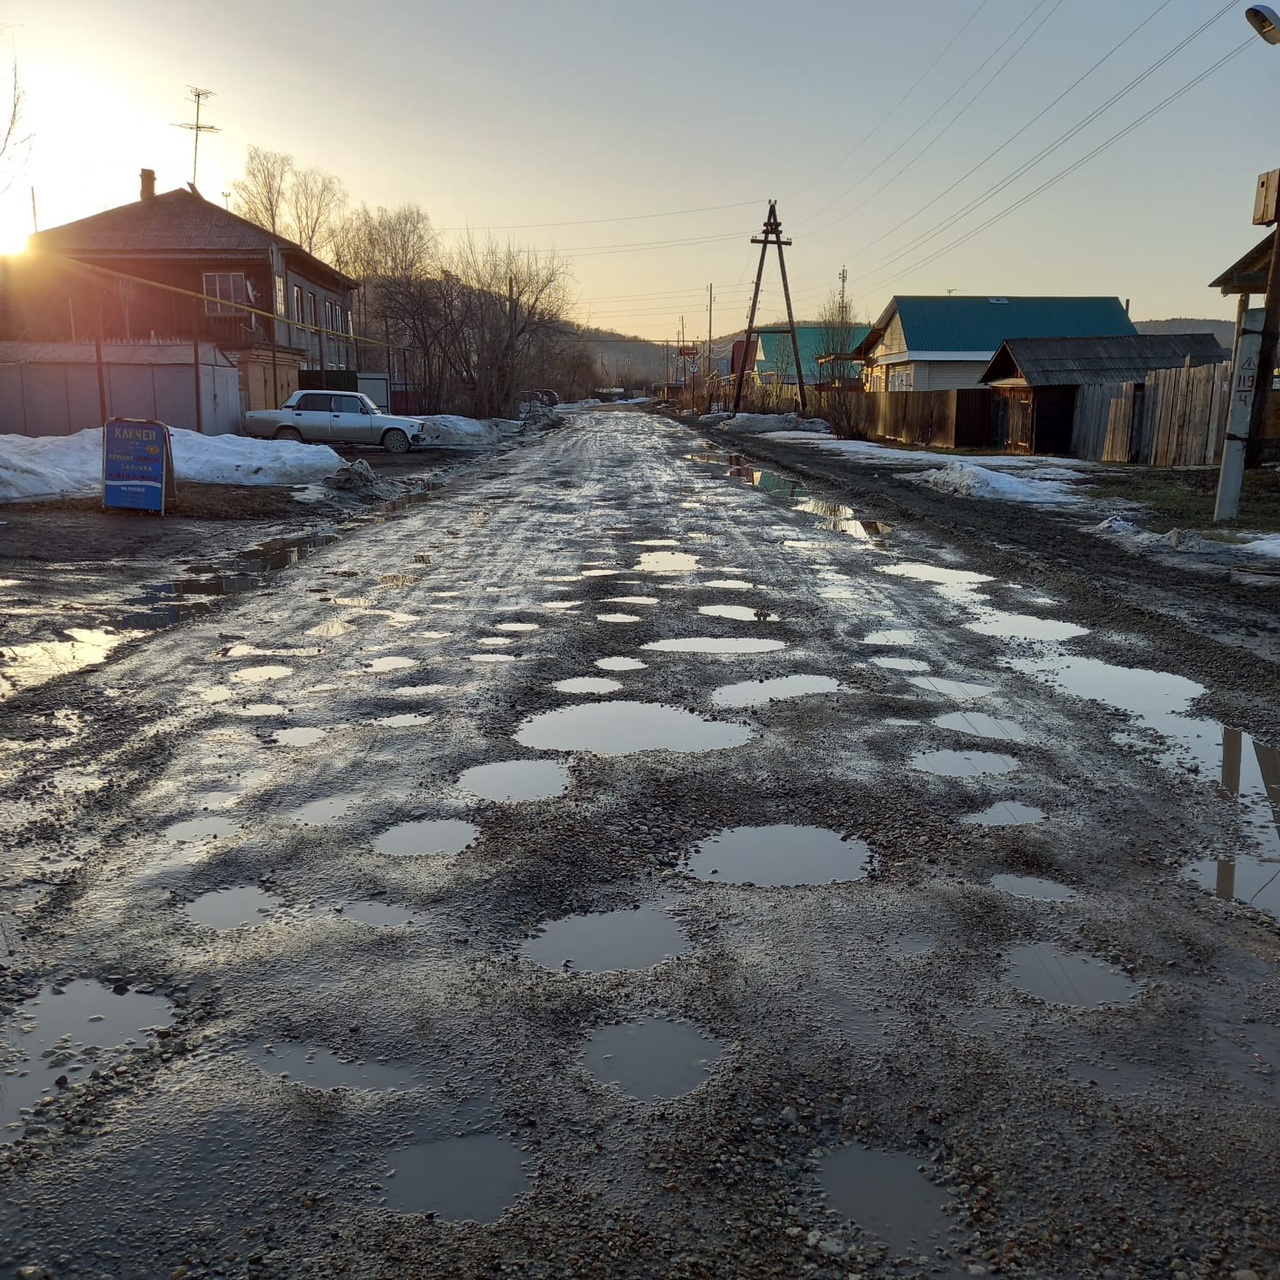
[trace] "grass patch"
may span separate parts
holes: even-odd
[[[1211,527],[1218,480],[1218,468],[1177,469],[1134,468],[1123,472],[1108,472],[1086,487],[1091,496],[1140,503],[1153,514],[1143,522],[1153,532],[1162,533],[1174,528],[1207,529]],[[1280,469],[1269,467],[1246,471],[1238,519],[1226,527],[1271,532],[1280,531]]]

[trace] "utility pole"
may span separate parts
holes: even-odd
[[[195,119],[193,123],[179,123],[174,126],[194,132],[192,188],[197,186],[199,137],[203,133],[220,132],[219,127],[201,123],[200,119],[202,106],[205,100],[214,95],[214,91],[188,85],[190,99],[195,103]]]
[[[33,228],[33,233],[39,233],[36,195],[36,191],[34,186],[30,187]]]
[[[734,417],[739,412],[747,362],[750,354],[764,267],[769,246],[776,244],[794,358],[801,412],[807,412],[807,402],[803,372],[783,250],[792,244],[792,240],[781,238],[782,226],[777,216],[776,200],[771,200],[761,236],[751,238],[751,244],[760,244],[761,250],[744,341],[743,353],[736,379],[733,409]]]
[[[709,283],[707,287],[708,297],[708,332],[707,345],[704,357],[704,388],[708,393],[708,412],[712,410],[711,399],[711,369],[712,347],[712,321],[714,300],[713,285]]]
[[[840,319],[841,324],[847,324],[846,299],[847,268],[843,265],[839,276],[840,282],[840,293],[839,297]]]

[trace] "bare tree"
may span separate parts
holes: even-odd
[[[284,223],[287,206],[286,201],[294,164],[292,156],[249,145],[244,178],[231,183],[235,199],[235,211],[243,217],[275,234],[284,234]]]
[[[23,165],[31,136],[23,132],[25,94],[22,88],[17,62],[15,57],[10,64],[7,81],[0,80],[0,160],[0,192],[7,190]]]
[[[288,174],[283,194],[284,214],[283,225],[287,234],[311,254],[324,253],[335,234],[338,222],[347,200],[346,193],[338,178],[317,168],[294,170]]]

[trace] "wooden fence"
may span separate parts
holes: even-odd
[[[986,388],[934,392],[916,391],[863,392],[848,396],[848,421],[840,424],[837,433],[847,438],[884,439],[939,448],[980,448],[990,445],[994,423],[993,393]]]
[[[1143,382],[1079,387],[1077,394],[1071,452],[1080,458],[1109,462],[1132,462],[1157,466],[1194,466],[1215,464],[1220,458],[1229,403],[1230,363],[1152,371]]]

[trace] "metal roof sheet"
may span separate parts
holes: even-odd
[[[1251,249],[1221,275],[1211,282],[1209,287],[1220,289],[1223,295],[1261,292],[1265,290],[1276,231],[1272,231],[1258,244]]]
[[[794,357],[791,346],[790,330],[772,328],[760,332],[757,363],[758,371],[767,372],[778,369],[794,374]],[[830,354],[826,349],[831,331],[826,325],[797,325],[797,339],[806,383],[817,383],[827,379],[817,363],[818,356]],[[853,326],[849,349],[856,347],[870,331],[869,326]]]
[[[1154,369],[1181,367],[1190,359],[1192,366],[1220,363],[1230,357],[1211,333],[1196,334],[1138,334],[1113,337],[1017,338],[1004,342],[982,375],[982,383],[1019,380],[1032,387],[1096,385],[1142,381]]]

